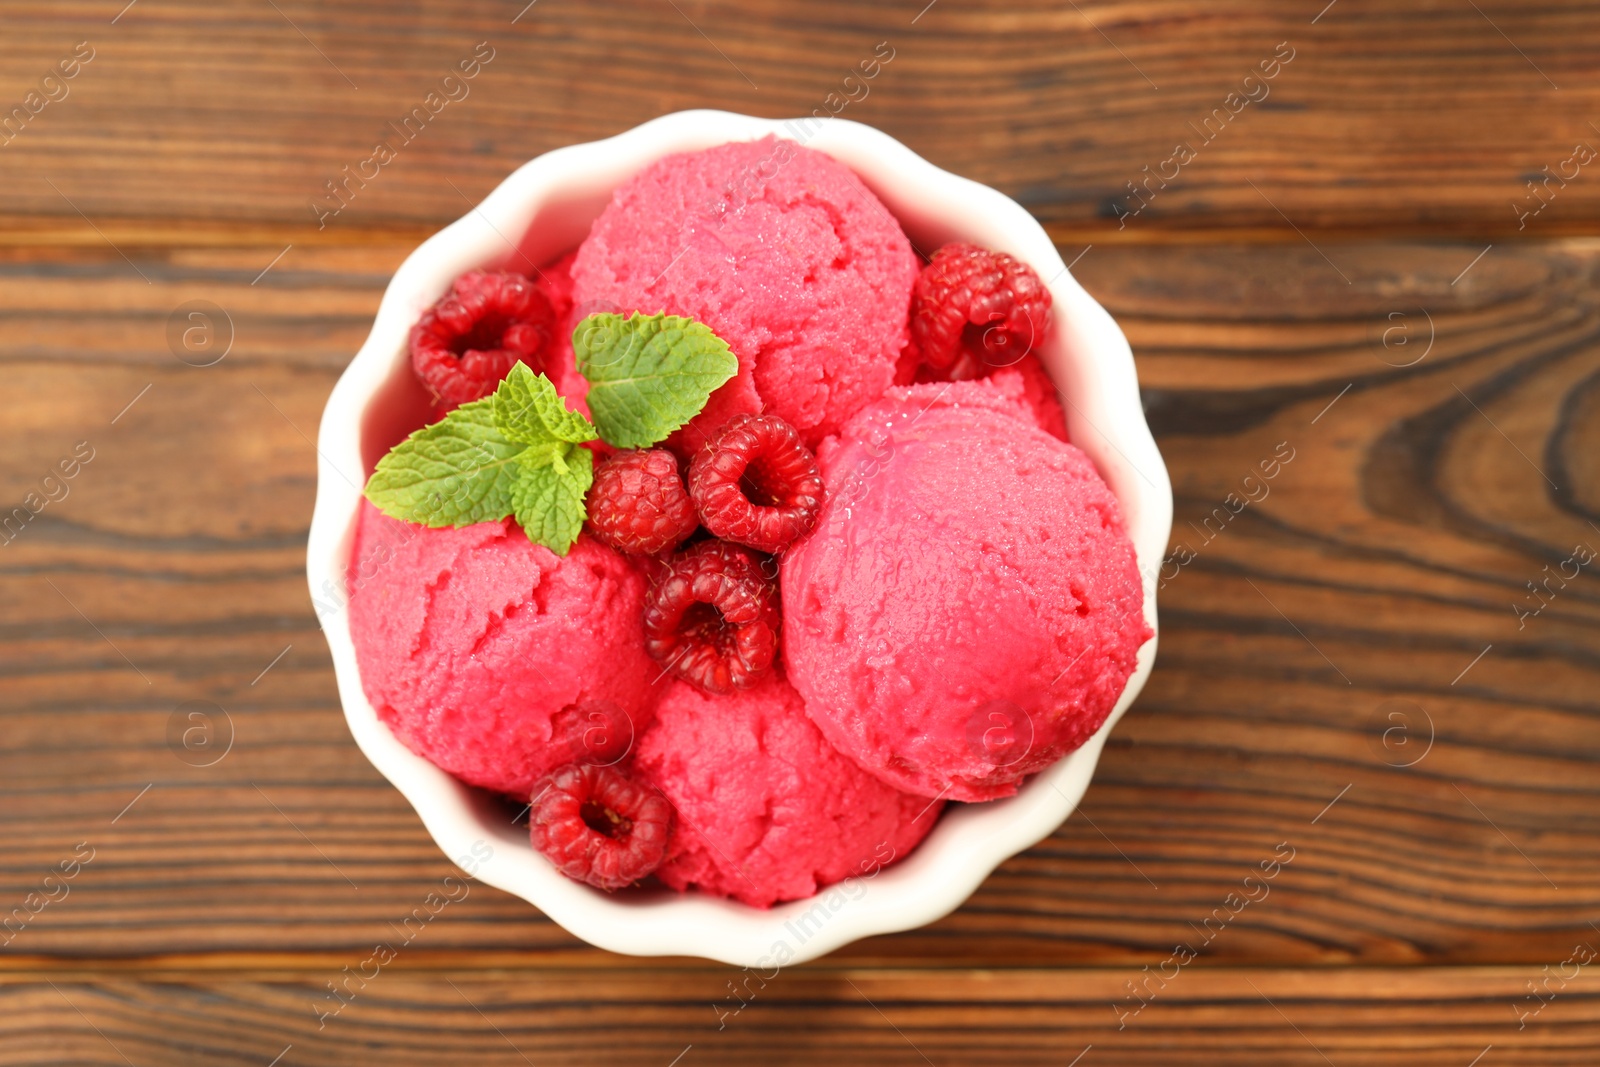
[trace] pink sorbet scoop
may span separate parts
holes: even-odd
[[[1084,453],[1038,428],[1016,375],[983,380],[896,388],[855,417],[818,455],[830,496],[814,532],[784,555],[781,573],[787,671],[813,720],[837,749],[888,785],[925,796],[977,802],[1012,795],[1021,780],[1081,745],[1106,720],[1133,669],[1140,646],[1152,635],[1143,617],[1141,580],[1116,500]]]
[[[624,753],[647,722],[663,687],[651,684],[661,672],[645,652],[640,618],[647,580],[625,558],[584,534],[564,559],[532,541],[511,520],[436,530],[387,518],[363,500],[349,575],[351,631],[365,693],[380,718],[409,749],[469,783],[526,800],[535,781],[560,765],[579,760],[607,763]]]
[[[825,154],[770,137],[663,158],[621,186],[591,229],[572,266],[574,314],[661,312],[698,319],[726,341],[739,359],[738,375],[712,395],[705,411],[679,433],[673,444],[692,450],[734,414],[768,412],[793,424],[811,447],[891,385],[908,332],[909,295],[920,264],[899,224],[855,174]]]
[[[864,878],[909,852],[931,830],[942,804],[890,788],[835,752],[804,713],[800,697],[784,680],[772,674],[751,689],[713,696],[675,680],[638,746],[636,773],[671,800],[678,817],[667,857],[656,876],[676,890],[692,887],[759,907],[811,896],[821,888],[848,878]]]

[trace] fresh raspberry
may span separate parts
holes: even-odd
[[[542,358],[554,333],[555,318],[547,297],[527,278],[513,273],[473,271],[456,278],[451,291],[423,315],[410,332],[410,349],[414,370],[445,411],[492,394],[516,361],[527,363],[537,371],[542,370]]]
[[[716,536],[770,553],[779,552],[812,528],[824,499],[824,484],[813,454],[805,447],[794,427],[776,416],[743,414],[734,417],[709,438],[695,456],[689,470],[689,491],[704,526]]]
[[[660,794],[639,783],[613,766],[569,765],[550,774],[535,787],[530,809],[530,834],[533,847],[550,859],[563,874],[601,889],[612,890],[631,885],[654,871],[663,860],[672,828],[673,812],[670,803]]]
[[[671,559],[661,579],[647,595],[643,620],[646,650],[670,672],[710,693],[725,693],[754,684],[770,668],[777,651],[782,617],[776,591],[774,560],[721,540],[706,540],[694,544]]]
[[[588,525],[596,537],[620,551],[647,555],[673,548],[694,532],[698,524],[697,514],[680,477],[677,456],[664,449],[620,452],[598,465],[587,500]]]
[[[1047,328],[1052,300],[1049,292],[1032,268],[1008,255],[963,244],[950,244],[939,249],[920,273],[913,287],[910,323],[911,336],[924,361],[937,371],[953,367],[964,354],[971,358],[957,371],[967,378],[984,374],[977,361],[990,366],[1009,366],[1034,348],[1042,339]]]

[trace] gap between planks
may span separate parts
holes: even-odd
[[[356,949],[340,952],[202,952],[143,957],[104,957],[28,955],[0,956],[0,986],[35,984],[46,978],[71,983],[142,981],[200,984],[219,981],[296,982],[340,969],[363,951]],[[557,979],[577,973],[644,976],[715,975],[738,968],[712,961],[678,957],[654,960],[581,949],[557,953],[414,952],[396,959],[384,971],[423,979],[439,975],[489,978],[499,975]],[[1297,964],[1290,962],[1230,963],[1208,964],[1197,960],[1192,973],[1207,975],[1207,984],[1242,985],[1249,976],[1295,976],[1297,981],[1337,985],[1345,996],[1363,999],[1362,989],[1377,982],[1414,981],[1418,988],[1449,984],[1521,985],[1534,968],[1526,964],[1402,965]],[[1116,987],[1139,967],[1130,964],[1099,966],[1059,966],[886,961],[878,963],[859,961],[829,962],[827,958],[791,968],[812,977],[870,976],[879,980],[941,975],[980,978],[989,974],[1015,980],[1034,977],[1096,985],[1106,981]],[[1370,996],[1390,996],[1392,991],[1373,991]]]
[[[455,220],[402,221],[367,227],[343,226],[321,230],[309,225],[239,220],[198,222],[186,220],[106,219],[98,221],[98,230],[69,220],[0,215],[0,248],[52,249],[116,248],[140,250],[259,247],[356,247],[386,245],[415,246]],[[1296,243],[1309,239],[1316,243],[1493,241],[1508,244],[1535,244],[1570,238],[1596,238],[1600,233],[1600,220],[1581,218],[1542,227],[1536,235],[1486,219],[1460,223],[1395,227],[1284,227],[1245,225],[1190,224],[1182,218],[1149,221],[1138,227],[1120,229],[1109,220],[1103,225],[1042,223],[1050,238],[1065,249],[1084,244],[1125,247],[1218,244],[1271,245]]]

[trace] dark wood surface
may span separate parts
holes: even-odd
[[[1528,176],[1600,140],[1600,89],[1590,57],[1600,18],[1583,5],[1333,4],[1201,5],[1170,3],[1047,5],[906,5],[534,4],[397,5],[139,3],[9,4],[0,49],[0,100],[8,109],[81,39],[96,56],[0,153],[0,354],[8,410],[0,422],[0,513],[20,504],[75,448],[94,456],[0,553],[0,912],[56,895],[0,947],[0,1064],[440,1062],[696,1064],[705,1062],[1110,1063],[1581,1064],[1600,1047],[1599,971],[1580,961],[1600,947],[1600,561],[1530,594],[1582,545],[1600,550],[1600,244],[1600,181],[1587,165],[1517,231]],[[811,110],[882,39],[897,56],[844,115],[879,125],[943,165],[1007,189],[1050,224],[1076,274],[1127,330],[1178,504],[1156,674],[1112,739],[1081,810],[1048,840],[1006,864],[955,914],[925,929],[860,943],[777,977],[719,1031],[735,970],[694,961],[625,959],[582,946],[521,901],[475,886],[320,1030],[324,984],[357,964],[451,870],[409,808],[350,742],[302,575],[317,422],[329,389],[363,338],[389,274],[415,243],[536,152],[691,105],[782,115]],[[319,232],[308,200],[479,40],[494,41],[495,60],[381,178]],[[1109,202],[1285,39],[1296,57],[1174,182],[1121,228]],[[211,300],[233,321],[234,347],[210,368],[175,360],[165,331],[176,306]],[[1258,863],[1286,845],[1294,861],[1171,979],[1153,980]],[[189,700],[223,709],[233,745],[209,767],[168,739]],[[1261,461],[1291,451],[1266,496],[1234,515],[1225,501]]]
[[[78,210],[133,237],[248,225],[317,230],[309,204],[327,181],[368,155],[391,122],[401,121],[479,41],[495,57],[327,228],[430,227],[458,216],[511,169],[546,149],[612,134],[668,111],[705,106],[783,117],[839,106],[827,94],[854,92],[839,114],[885,128],[925,157],[1015,195],[1058,232],[1082,228],[1120,232],[1201,226],[1397,231],[1518,232],[1512,201],[1534,204],[1525,177],[1549,166],[1554,173],[1578,142],[1600,138],[1600,81],[1594,76],[1592,6],[1586,0],[1024,0],[1014,3],[485,0],[374,5],[361,0],[10,0],[2,49],[8,110],[74,45],[87,40],[95,56],[0,156],[4,212],[25,228],[85,233]],[[1600,209],[1600,182],[1584,168],[1522,229],[1582,231]],[[1128,186],[1191,140],[1198,155],[1120,231],[1113,202],[1127,205]],[[1264,91],[1243,79],[1279,53],[1294,57],[1265,86],[1266,96],[1232,114],[1227,94]],[[895,58],[861,89],[842,81],[884,41]]]

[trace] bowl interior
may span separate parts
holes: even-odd
[[[1063,395],[1070,437],[1095,462],[1123,507],[1144,578],[1145,616],[1155,629],[1155,577],[1169,534],[1171,501],[1166,472],[1144,422],[1129,346],[1111,318],[1072,278],[1044,231],[1019,205],[993,190],[939,170],[881,132],[842,120],[779,123],[717,112],[686,112],[664,117],[609,140],[560,149],[521,167],[474,210],[420,246],[399,269],[385,294],[371,334],[331,395],[321,428],[317,503],[308,553],[308,577],[333,657],[346,718],[361,749],[410,801],[445,853],[478,878],[532,902],[572,933],[603,948],[636,955],[694,955],[749,967],[769,967],[816,957],[857,938],[926,924],[958,906],[999,862],[1053,832],[1081,798],[1109,731],[1141,688],[1154,660],[1154,638],[1140,652],[1139,665],[1109,721],[1086,745],[1035,777],[1015,797],[980,805],[953,805],[917,850],[885,870],[765,911],[705,896],[664,892],[609,895],[565,879],[535,852],[501,800],[464,785],[403,747],[379,721],[362,692],[343,606],[360,486],[381,454],[423,421],[428,399],[409,369],[405,346],[410,326],[466,270],[482,266],[531,271],[579,244],[615,186],[661,155],[777,133],[828,153],[860,174],[924,253],[954,239],[1003,250],[1029,262],[1051,286],[1057,323],[1040,354]]]

